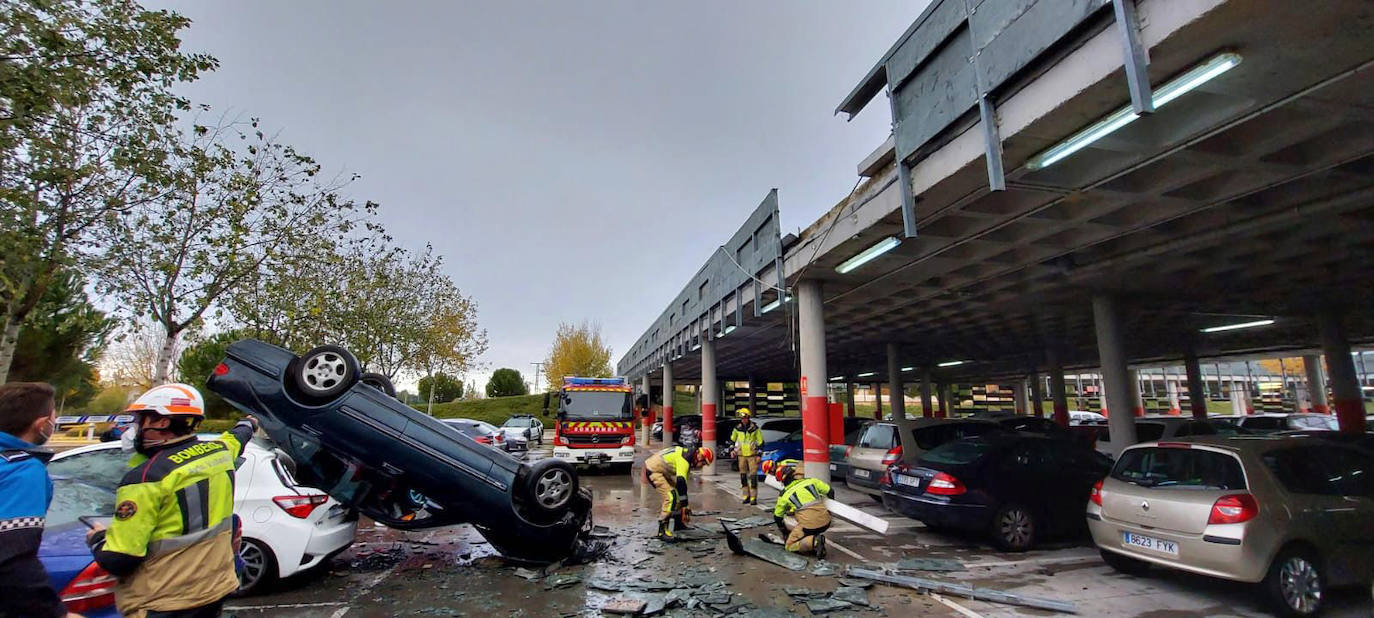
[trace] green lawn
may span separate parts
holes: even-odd
[[[532,395],[493,398],[465,401],[458,401],[433,405],[433,415],[438,418],[465,418],[483,421],[500,427],[510,416],[521,414],[538,416],[542,414],[543,393]],[[421,403],[412,406],[423,413],[428,408]]]

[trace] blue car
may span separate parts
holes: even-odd
[[[106,519],[113,514],[114,494],[107,490],[66,478],[54,478],[54,498],[48,513],[44,532],[38,555],[68,610],[92,618],[118,617],[114,596],[115,579],[95,563],[84,538],[89,526],[80,519]]]
[[[763,478],[763,462],[791,459],[803,460],[802,435],[802,419],[794,417],[786,418],[765,418],[757,420],[763,435],[764,442],[761,448],[761,463],[758,475]],[[853,417],[844,417],[843,422],[846,436],[853,435],[862,425],[865,420]]]

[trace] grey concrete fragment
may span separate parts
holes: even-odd
[[[859,587],[840,586],[829,597],[833,599],[843,601],[856,605],[865,606],[869,605],[867,593],[863,588]]]
[[[806,601],[807,608],[814,614],[824,613],[849,608],[852,604],[844,601],[826,598],[821,599],[813,599]]]
[[[930,558],[907,558],[896,562],[895,569],[900,570],[937,571],[961,571],[965,570],[965,566],[957,560]]]

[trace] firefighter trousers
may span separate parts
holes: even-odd
[[[798,525],[791,529],[785,543],[785,548],[789,551],[799,553],[808,553],[814,551],[817,536],[829,528],[832,522],[831,516],[826,508],[818,501],[797,511],[794,515]]]
[[[758,455],[750,456],[738,456],[738,464],[740,472],[740,481],[744,496],[753,499],[757,499],[757,473],[759,469],[761,457]]]
[[[676,512],[678,507],[678,496],[674,484],[666,475],[655,472],[648,472],[647,475],[649,481],[659,494],[662,499],[661,510],[659,520],[666,520]]]

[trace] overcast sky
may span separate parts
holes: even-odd
[[[856,179],[856,164],[886,138],[890,116],[881,100],[850,123],[831,112],[930,0],[692,2],[594,1],[389,2],[196,0],[166,4],[195,21],[184,34],[185,48],[218,56],[222,67],[185,90],[197,102],[256,117],[326,166],[362,174],[349,195],[381,203],[383,222],[401,244],[415,249],[431,242],[459,287],[479,302],[479,320],[491,339],[479,380],[498,367],[513,367],[531,379],[531,363],[545,358],[559,321],[599,321],[616,362],[716,248],[727,239],[773,186],[779,189],[784,234],[808,225],[847,194]]]

